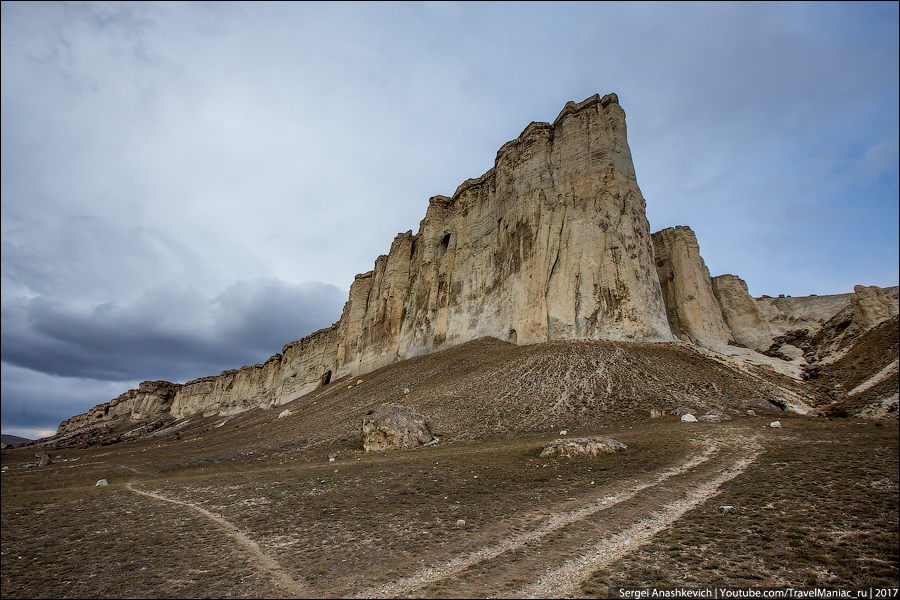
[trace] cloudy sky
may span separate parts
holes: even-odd
[[[398,232],[417,229],[431,195],[451,195],[459,184],[492,168],[496,151],[533,121],[553,121],[566,102],[615,91],[627,115],[630,144],[652,231],[675,225],[692,226],[711,274],[733,273],[745,278],[753,295],[849,293],[855,284],[889,286],[898,284],[898,4],[451,3],[349,4],[68,4],[2,2],[2,432],[32,437],[53,433],[60,422],[147,380],[183,381],[263,361],[286,344],[337,320],[354,274],[370,270]]]

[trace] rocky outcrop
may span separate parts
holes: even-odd
[[[424,417],[403,406],[384,404],[363,419],[362,429],[364,450],[369,451],[398,450],[409,449],[426,444],[434,440],[432,433]]]
[[[567,105],[553,123],[531,123],[518,138],[499,149],[493,169],[460,185],[452,197],[432,196],[418,233],[406,232],[395,237],[388,254],[376,258],[373,271],[356,276],[339,322],[287,346],[264,364],[187,382],[174,400],[171,413],[180,417],[199,413],[224,415],[286,403],[338,377],[364,373],[402,359],[487,336],[522,344],[561,339],[661,340],[672,339],[656,271],[644,201],[637,183],[626,138],[625,115],[614,94]]]
[[[165,413],[175,417],[227,415],[285,404],[342,376],[363,374],[390,363],[485,337],[523,344],[559,340],[669,341],[676,335],[715,350],[733,342],[757,350],[771,350],[772,339],[791,330],[784,325],[797,317],[818,328],[838,310],[833,299],[798,302],[794,299],[750,298],[745,282],[729,274],[710,279],[693,232],[684,226],[651,234],[626,137],[625,115],[615,94],[568,103],[553,123],[532,123],[515,139],[501,146],[491,170],[460,185],[452,196],[432,196],[418,231],[398,234],[386,255],[378,257],[371,272],[355,276],[339,322],[288,345],[265,362],[180,384],[149,382],[60,425],[59,434],[97,426],[115,429],[117,419],[146,420]],[[874,322],[898,308],[867,287],[855,294],[860,322]],[[785,311],[782,304],[801,307],[804,317]]]
[[[112,421],[124,418],[136,421],[144,420],[157,415],[168,413],[182,385],[163,381],[145,381],[140,384],[139,388],[130,390],[111,401],[97,406],[87,413],[75,416],[60,424],[56,435],[79,430],[83,428],[107,424]]]
[[[851,299],[856,323],[862,328],[866,329],[879,324],[898,314],[898,299],[896,295],[892,295],[888,292],[876,286],[868,286],[856,285],[854,289],[854,293]]]
[[[540,457],[543,458],[557,456],[563,456],[571,458],[582,455],[595,457],[602,453],[616,453],[627,449],[626,445],[610,438],[604,438],[593,437],[589,438],[580,438],[558,439],[551,442],[542,450]]]
[[[756,303],[749,293],[746,282],[734,275],[728,274],[711,278],[712,289],[719,305],[724,319],[731,332],[734,342],[754,350],[765,349],[771,345],[772,336],[768,323],[762,315]]]
[[[721,349],[733,340],[732,334],[722,315],[722,311],[713,290],[709,272],[699,252],[699,245],[693,231],[689,227],[680,226],[673,228],[668,228],[652,234],[656,268],[659,278],[670,329],[676,337],[712,349]]]

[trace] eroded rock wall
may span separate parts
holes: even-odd
[[[732,334],[722,315],[722,311],[713,290],[709,272],[699,252],[699,246],[695,234],[689,227],[680,226],[663,230],[652,234],[656,265],[670,327],[675,336],[711,349],[721,349],[733,340]]]
[[[153,416],[169,412],[178,392],[183,386],[164,381],[145,381],[140,384],[138,389],[129,390],[123,394],[109,402],[98,405],[86,413],[74,416],[60,424],[57,431],[57,435],[93,426],[105,425],[117,419],[129,419],[135,421],[145,420]]]
[[[499,150],[493,168],[480,177],[462,183],[452,197],[433,196],[417,234],[410,231],[396,237],[387,255],[378,257],[371,272],[355,277],[341,319],[334,325],[288,345],[265,363],[191,381],[183,386],[171,406],[172,415],[229,414],[288,402],[339,376],[367,372],[394,361],[487,336],[522,344],[561,339],[672,340],[654,260],[650,232],[626,137],[625,115],[614,94],[567,104],[553,123],[533,123]]]
[[[729,274],[724,274],[711,279],[712,288],[721,310],[725,322],[729,328],[735,342],[754,350],[766,349],[771,345],[773,336],[770,330],[768,322],[761,313],[754,299],[750,296],[746,282],[739,277]]]

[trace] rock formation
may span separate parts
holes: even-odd
[[[541,458],[556,456],[564,456],[570,458],[581,455],[595,457],[602,453],[616,453],[627,449],[626,445],[610,438],[590,437],[592,438],[580,438],[558,439],[551,442],[543,449],[540,455]]]
[[[671,336],[654,263],[649,226],[626,139],[625,116],[614,94],[567,105],[553,123],[531,123],[518,138],[500,148],[493,168],[480,177],[462,183],[452,197],[433,196],[417,234],[406,232],[395,237],[388,254],[377,258],[373,271],[356,276],[339,322],[288,346],[265,363],[185,383],[172,404],[171,414],[181,417],[199,413],[224,415],[288,402],[337,377],[368,372],[392,362],[486,336],[521,344],[560,339],[670,340]]]
[[[709,272],[699,252],[699,245],[691,228],[680,226],[662,230],[652,235],[656,265],[671,331],[676,337],[713,349],[720,349],[734,340],[731,331],[724,321],[721,309],[712,288]]]
[[[141,421],[160,414],[168,413],[177,394],[183,386],[164,381],[147,381],[140,384],[139,388],[130,390],[111,401],[97,406],[87,413],[74,416],[60,424],[57,434],[79,430],[85,427],[104,424],[117,419],[125,418],[135,421]]]
[[[362,426],[364,451],[400,450],[413,448],[431,442],[434,438],[424,417],[403,406],[384,404],[364,418]]]
[[[615,94],[568,103],[552,124],[534,122],[497,152],[494,166],[479,178],[464,181],[451,197],[432,196],[417,233],[399,233],[386,255],[377,257],[373,270],[355,277],[339,322],[288,345],[265,362],[180,384],[149,382],[60,425],[59,435],[94,426],[111,427],[117,419],[147,420],[156,416],[231,415],[259,407],[270,408],[296,399],[337,378],[369,372],[393,362],[489,336],[520,345],[556,340],[670,341],[677,337],[718,351],[734,343],[782,357],[772,341],[804,325],[807,337],[852,301],[858,323],[873,323],[897,311],[896,293],[885,295],[876,288],[857,288],[856,294],[803,300],[786,298],[753,300],[743,280],[731,275],[710,278],[693,231],[683,226],[651,234],[626,137],[625,115]],[[792,360],[802,360],[803,351],[784,341],[780,342]]]
[[[730,330],[735,342],[751,349],[761,349],[768,348],[771,343],[772,337],[768,323],[763,317],[756,303],[749,293],[746,282],[736,276],[728,274],[711,278],[712,288],[726,323]]]

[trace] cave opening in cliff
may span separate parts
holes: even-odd
[[[441,257],[445,254],[449,246],[451,234],[447,233],[443,238],[440,243],[439,248],[439,253]]]
[[[508,335],[508,342],[513,344],[517,344],[517,333],[515,329],[510,329]]]
[[[321,385],[324,386],[329,384],[331,379],[332,374],[331,370],[327,370],[321,377]]]

